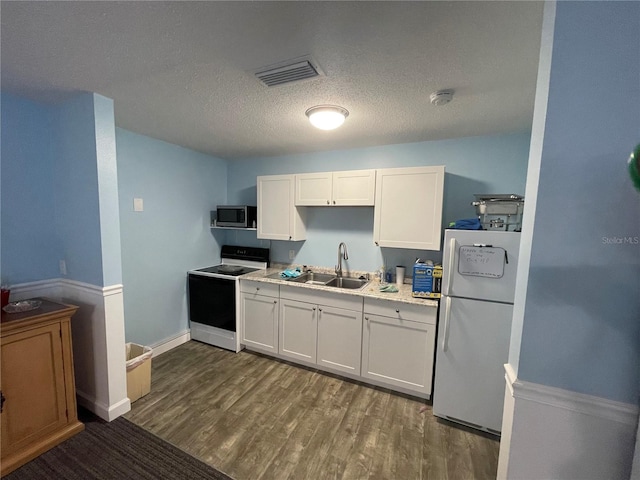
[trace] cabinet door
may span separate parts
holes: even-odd
[[[436,250],[440,249],[442,230],[442,215],[444,172],[444,165],[434,167],[421,167],[378,170],[376,174],[376,193],[374,215],[374,241],[378,246],[385,247]]]
[[[56,323],[29,330],[2,338],[1,351],[1,387],[5,400],[1,417],[1,449],[3,458],[12,453],[64,427],[68,422],[61,333],[60,324]]]
[[[332,369],[360,376],[362,332],[362,312],[323,306],[318,306],[317,364]]]
[[[332,186],[332,176],[331,172],[320,173],[300,174],[296,175],[295,206],[327,206],[331,204]]]
[[[258,223],[257,238],[280,240],[305,240],[305,235],[303,211],[299,210],[295,207],[295,175],[277,175],[275,176],[263,176],[257,177],[257,213]]]
[[[316,363],[317,316],[317,306],[312,304],[284,299],[280,299],[280,306],[279,339],[279,351],[280,355],[300,361]]]
[[[360,170],[356,171],[351,171],[333,172],[332,204],[338,206],[373,206],[375,198],[375,184],[376,174],[375,170]]]
[[[281,240],[289,240],[290,236],[290,226],[291,222],[289,205],[293,202],[293,197],[294,185],[292,176],[276,176],[258,177],[257,182],[257,204],[258,230],[257,237],[261,238]]]
[[[424,394],[431,395],[435,337],[435,325],[364,313],[363,338],[362,376],[368,378],[394,386]]]
[[[242,343],[247,346],[269,353],[278,354],[278,299],[271,297],[246,293],[241,293],[241,300],[242,324]]]

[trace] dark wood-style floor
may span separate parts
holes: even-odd
[[[499,442],[494,438],[443,422],[432,415],[430,403],[377,389],[247,352],[234,353],[192,341],[153,359],[151,393],[135,402],[126,418],[238,480],[333,479],[490,479],[496,476]]]

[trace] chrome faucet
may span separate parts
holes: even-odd
[[[338,265],[336,265],[335,270],[337,277],[342,277],[342,259],[347,260],[348,260],[348,253],[346,244],[343,242],[341,242],[338,247]]]

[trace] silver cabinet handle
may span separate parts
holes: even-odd
[[[330,203],[329,199],[328,201],[327,199],[327,205],[331,204]]]
[[[322,312],[322,308],[317,309],[321,312]]]
[[[316,307],[313,307],[312,310],[315,311],[316,311]]]
[[[397,311],[395,312],[399,314],[400,313],[399,309],[394,310]]]
[[[277,304],[277,301],[275,300],[272,302],[275,304]]]
[[[451,308],[451,297],[447,296],[445,299],[445,306],[444,321],[443,334],[442,347],[444,353],[448,350],[448,344],[449,328]]]
[[[336,202],[334,199],[333,202],[334,206],[336,203]]]

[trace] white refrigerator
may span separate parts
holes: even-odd
[[[446,230],[443,263],[442,294],[440,306],[433,400],[433,412],[436,416],[499,435],[501,428],[505,385],[503,365],[508,362],[508,355],[520,237],[519,232],[451,230]]]

